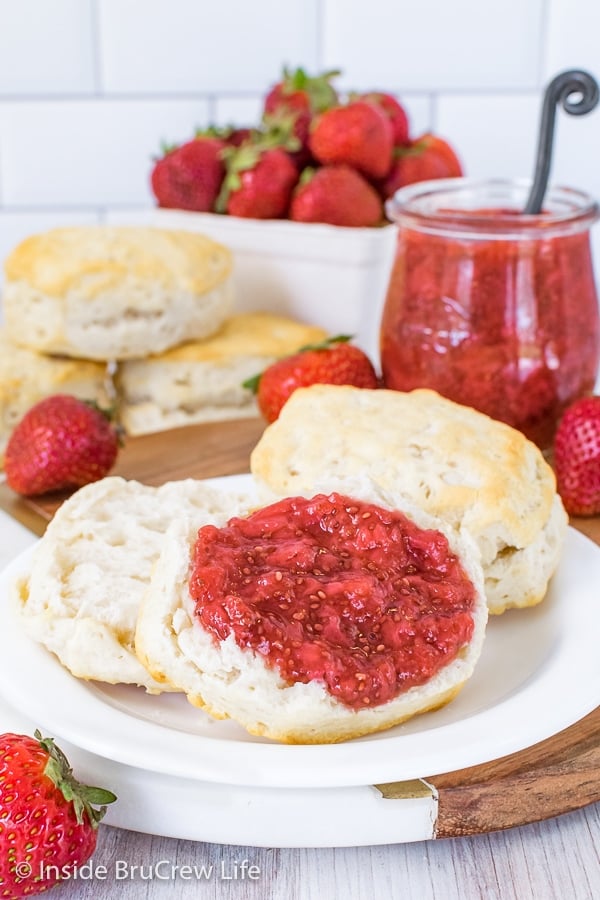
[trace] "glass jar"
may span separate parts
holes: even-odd
[[[590,250],[589,229],[599,216],[599,206],[586,194],[567,188],[549,187],[541,214],[522,215],[530,187],[528,182],[500,180],[480,181],[460,178],[414,184],[398,191],[387,203],[388,216],[399,226],[397,249],[384,308],[380,336],[383,379],[386,387],[405,391],[424,386],[518,428],[543,449],[550,447],[558,418],[568,403],[593,389],[600,359],[600,318]]]

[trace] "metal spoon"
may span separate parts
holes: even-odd
[[[543,99],[533,184],[523,213],[536,214],[541,211],[549,177],[552,155],[556,109],[559,103],[569,115],[585,115],[597,106],[600,95],[598,83],[592,75],[583,70],[566,70],[553,78],[547,87]]]

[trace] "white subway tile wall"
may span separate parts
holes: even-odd
[[[137,212],[153,205],[148,176],[161,141],[178,142],[209,122],[246,124],[258,120],[263,93],[278,77],[283,65],[302,65],[312,73],[327,68],[341,68],[343,90],[377,88],[393,91],[406,103],[414,136],[431,128],[454,143],[469,175],[528,176],[532,173],[542,88],[563,67],[584,67],[600,78],[600,4],[595,0],[419,0],[252,0],[71,0],[0,0],[0,254],[4,255],[26,233],[66,222],[97,221],[121,211]],[[600,109],[581,120],[559,112],[552,181],[582,188],[600,198]],[[593,233],[600,266],[600,224]]]
[[[260,92],[279,70],[282,60],[301,61],[311,70],[318,65],[318,0],[294,0],[288,3],[277,0],[218,0],[98,0],[100,53],[99,57],[103,89],[110,93],[147,95]]]
[[[346,85],[367,88],[384,84],[399,90],[424,90],[436,93],[443,91],[533,89],[538,83],[542,43],[540,36],[543,17],[544,0],[491,0],[482,3],[475,0],[420,0],[416,3],[404,0],[325,0],[322,43],[324,65],[344,68]]]
[[[160,155],[161,140],[175,141],[185,139],[195,127],[208,124],[208,103],[206,99],[178,99],[171,102],[164,99],[117,100],[102,98],[95,102],[55,100],[0,104],[0,174],[3,202],[8,208],[69,207],[93,206],[101,208],[124,204],[146,204],[149,197],[148,179],[152,155]]]
[[[95,91],[94,63],[93,0],[54,0],[50,3],[39,0],[0,0],[0,96],[26,97],[32,95],[92,95]]]

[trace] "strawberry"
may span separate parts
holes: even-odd
[[[388,116],[392,126],[394,147],[404,146],[409,144],[409,123],[407,114],[404,108],[394,96],[388,93],[375,91],[362,95],[360,99],[379,105]]]
[[[380,179],[386,176],[392,163],[393,131],[389,117],[379,105],[361,100],[355,100],[344,106],[335,107],[322,113],[314,121],[309,140],[309,146],[315,158],[322,164],[347,164],[357,169],[368,178]]]
[[[267,134],[245,140],[238,148],[228,148],[224,154],[227,171],[216,206],[217,211],[240,217],[262,219],[272,219],[286,217],[293,190],[299,177],[297,168],[287,151],[282,146],[272,146],[276,140],[272,135]]]
[[[188,211],[207,212],[213,210],[225,173],[225,167],[221,154],[226,145],[225,141],[220,138],[207,135],[201,135],[177,147],[168,149],[164,156],[155,163],[151,176],[151,186],[159,206],[165,208],[183,209]]]
[[[301,177],[300,182],[293,195],[290,210],[290,219],[302,222],[318,222],[341,226],[360,227],[374,226],[382,222],[383,212],[381,199],[377,192],[356,170],[344,165],[321,166],[318,170],[305,169]]]
[[[269,117],[282,114],[292,117],[294,132],[303,148],[307,143],[310,125],[313,116],[330,108],[338,103],[338,95],[330,81],[340,72],[330,71],[317,76],[308,76],[302,67],[290,72],[286,67],[281,80],[270,89],[264,100],[264,116]]]
[[[103,789],[85,786],[76,781],[66,758],[51,738],[43,738],[37,730],[34,738],[10,733],[0,734],[0,896],[9,900],[42,893],[73,873],[93,854],[96,845],[97,828],[106,810],[106,804],[116,800],[115,795]]]
[[[331,83],[332,79],[340,74],[340,70],[330,70],[315,76],[309,76],[302,68],[298,68],[293,71],[284,68],[281,80],[271,88],[265,98],[264,105],[264,111],[270,114],[283,107],[288,111],[303,111],[307,110],[311,113],[323,112],[338,103],[338,95]]]
[[[571,515],[588,516],[600,514],[600,396],[592,396],[579,399],[569,406],[559,422],[554,441],[554,461],[557,480],[557,486],[567,512]]]
[[[347,384],[363,388],[376,388],[378,384],[377,376],[370,360],[362,350],[348,343],[349,336],[341,335],[327,339],[322,344],[308,345],[295,354],[277,361],[266,369],[262,374],[244,382],[244,386],[256,392],[259,409],[269,424],[278,418],[281,409],[293,391],[300,387],[306,387],[316,383],[335,384]]]
[[[114,464],[118,452],[119,436],[106,414],[93,405],[69,395],[56,394],[46,398],[31,407],[14,429],[7,444],[5,455],[5,472],[8,485],[19,494],[32,495],[79,487],[104,477]]]
[[[409,184],[427,180],[462,176],[463,172],[461,164],[453,149],[445,140],[432,134],[426,134],[411,142],[409,146],[404,148],[396,148],[394,162],[381,188],[384,198],[392,196],[397,190]]]
[[[247,140],[252,136],[254,129],[246,126],[242,127],[232,127],[224,139],[227,145],[237,147]]]

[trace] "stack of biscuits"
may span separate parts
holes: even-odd
[[[280,316],[258,313],[235,315],[231,280],[233,261],[230,250],[201,234],[145,227],[90,226],[56,229],[30,237],[17,246],[5,262],[4,326],[0,334],[0,462],[12,428],[30,406],[49,394],[67,393],[103,404],[116,401],[125,433],[136,435],[186,424],[255,415],[257,411],[253,395],[242,383],[279,357],[290,354],[304,344],[324,338],[324,331]]]

